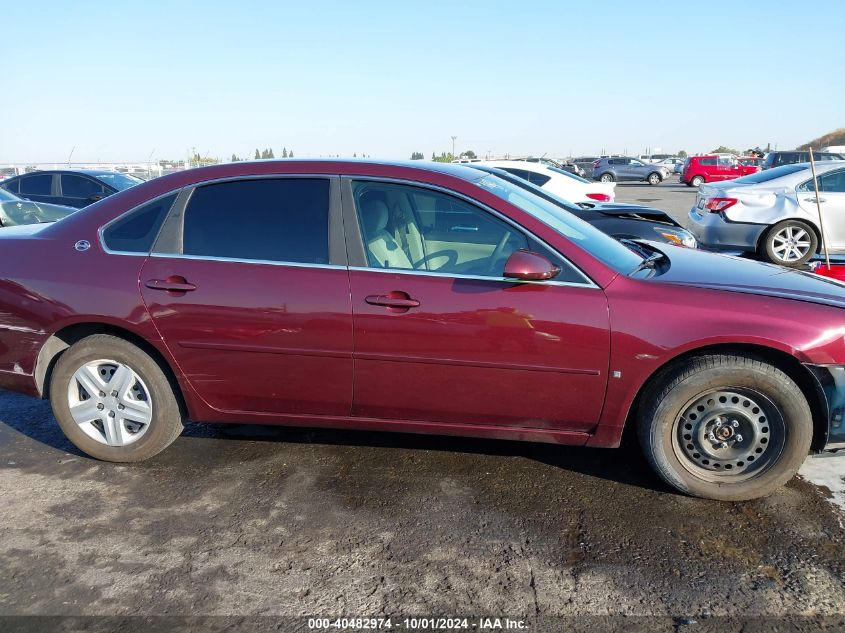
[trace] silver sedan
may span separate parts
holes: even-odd
[[[787,266],[801,266],[819,251],[821,242],[820,225],[823,223],[830,253],[845,254],[845,165],[837,161],[823,161],[816,164],[819,194],[815,192],[809,163],[786,165],[740,178],[701,186],[689,215],[693,232],[701,247],[714,250],[756,252],[765,260]],[[819,207],[823,222],[819,221]]]

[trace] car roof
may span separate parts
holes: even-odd
[[[532,171],[544,173],[548,171],[554,171],[549,169],[549,165],[543,163],[518,160],[487,160],[479,162],[481,163],[479,164],[502,168],[507,167],[524,170],[525,171]]]
[[[106,175],[122,174],[122,172],[112,170],[80,169],[68,169],[62,170],[54,169],[52,170],[38,170],[25,173],[18,176],[19,177],[33,175],[42,175],[47,174],[51,175],[56,174],[81,174],[93,176]]]

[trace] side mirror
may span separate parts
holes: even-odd
[[[553,264],[544,256],[540,254],[522,249],[512,253],[505,264],[503,276],[509,278],[525,281],[540,281],[552,279],[560,273],[561,269]]]

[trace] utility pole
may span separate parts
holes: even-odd
[[[71,150],[67,160],[67,165],[69,169],[71,165],[71,159],[73,154],[75,150],[75,146],[73,146]]]
[[[455,142],[457,137],[456,135],[452,135],[451,137],[452,141],[452,157],[453,161],[456,158],[455,153]]]

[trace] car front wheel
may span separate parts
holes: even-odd
[[[749,500],[767,495],[791,479],[809,453],[813,428],[810,408],[800,388],[781,370],[755,357],[740,355],[703,355],[690,359],[663,372],[644,395],[639,411],[638,432],[642,448],[649,463],[664,481],[681,492],[695,496],[727,501]]]
[[[98,459],[116,462],[132,462],[144,460],[162,451],[178,437],[183,428],[183,418],[173,386],[157,362],[138,347],[119,337],[98,334],[87,337],[74,344],[59,357],[50,381],[50,399],[55,417],[68,439],[82,451]]]
[[[647,182],[652,185],[659,185],[662,179],[659,173],[654,172],[650,174],[647,179]]]
[[[787,220],[772,227],[767,233],[760,250],[760,255],[765,259],[773,263],[793,267],[803,265],[816,253],[818,246],[818,239],[813,229],[805,223],[797,220]]]

